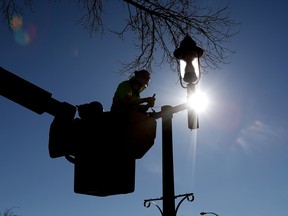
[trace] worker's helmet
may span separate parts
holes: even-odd
[[[140,71],[135,71],[134,74],[135,74],[135,78],[144,86],[147,86],[150,80],[150,73],[146,70],[138,70]]]

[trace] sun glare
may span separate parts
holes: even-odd
[[[205,111],[208,105],[209,101],[207,96],[204,92],[196,91],[196,93],[190,96],[187,101],[189,106],[193,108],[198,112],[202,112]]]

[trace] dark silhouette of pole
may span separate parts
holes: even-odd
[[[162,171],[163,201],[163,216],[176,216],[175,205],[174,177],[173,157],[172,126],[172,120],[173,114],[171,111],[172,107],[170,106],[165,106],[161,107],[161,112],[165,114],[162,117]]]
[[[162,180],[163,198],[162,196],[163,202],[163,211],[162,216],[176,216],[179,204],[175,210],[175,201],[176,197],[175,194],[174,181],[173,146],[172,126],[172,122],[173,114],[182,110],[187,109],[187,103],[184,103],[174,107],[167,105],[161,107],[161,112],[158,117],[162,116],[162,176]],[[186,194],[185,199],[192,194]],[[184,195],[179,195],[182,196]]]
[[[173,153],[173,145],[172,126],[172,122],[173,114],[184,110],[188,108],[188,103],[184,103],[173,107],[168,105],[161,107],[161,112],[155,112],[151,114],[155,119],[162,118],[162,182],[163,196],[159,198],[156,198],[144,200],[144,206],[148,208],[151,203],[157,207],[160,212],[162,216],[176,216],[178,210],[180,206],[184,200],[188,200],[191,203],[194,199],[194,194],[192,193],[182,194],[175,196],[174,181],[174,176]],[[153,201],[157,201],[162,199],[163,203],[163,208],[161,209],[159,205],[158,205]],[[182,197],[181,201],[177,205],[175,209],[175,199]]]

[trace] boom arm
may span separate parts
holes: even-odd
[[[65,102],[61,102],[53,98],[51,93],[46,91],[35,85],[8,71],[1,67],[0,68],[0,95],[1,95],[25,107],[30,110],[39,114],[46,112],[53,116],[59,115],[63,116],[63,115],[71,117],[73,115],[72,119],[75,114],[76,110],[75,106]]]

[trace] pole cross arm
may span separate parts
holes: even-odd
[[[161,198],[156,198],[152,199],[144,200],[144,206],[147,208],[149,208],[151,204],[151,202],[154,206],[158,207],[157,208],[160,212],[162,216],[163,216],[163,212],[159,205],[154,202],[154,201],[163,200],[162,196]]]
[[[53,98],[51,93],[35,85],[12,73],[1,67],[0,68],[0,95],[22,106],[38,114],[42,114],[46,112],[54,116],[59,115],[63,116],[64,115],[71,117],[73,114],[73,118],[76,111],[76,107],[72,105],[65,102],[60,102]]]
[[[176,209],[175,210],[175,215],[177,215],[178,210],[181,205],[182,204],[184,200],[188,200],[189,202],[193,202],[195,198],[194,195],[194,193],[188,193],[184,194],[180,194],[176,196],[174,196],[174,199],[176,199],[180,197],[182,197],[182,198],[177,205]],[[159,198],[155,198],[144,200],[144,206],[147,208],[149,208],[151,204],[151,202],[154,206],[158,207],[157,208],[160,212],[162,216],[163,216],[163,212],[159,205],[154,202],[154,201],[163,200],[163,197]]]
[[[173,107],[167,106],[168,108],[163,111],[164,110],[157,112],[153,112],[149,113],[149,116],[155,118],[155,119],[162,118],[166,116],[173,115],[173,114],[184,110],[188,108],[188,104],[187,103],[183,103]]]
[[[177,216],[177,214],[178,210],[180,206],[185,199],[190,202],[193,202],[195,198],[194,195],[194,193],[188,193],[186,194],[182,194],[175,196],[175,198],[182,197],[183,197],[177,205],[176,209],[175,211]]]

